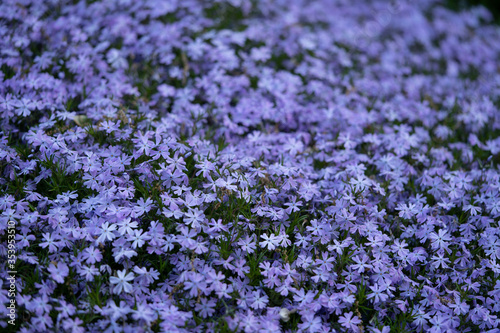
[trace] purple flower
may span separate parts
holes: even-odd
[[[83,259],[87,261],[87,263],[92,264],[94,264],[101,261],[103,257],[101,253],[98,249],[94,248],[94,246],[90,246],[90,247],[84,250],[83,255]]]
[[[188,275],[188,279],[184,283],[184,288],[185,290],[189,290],[189,295],[193,297],[198,295],[199,290],[200,291],[204,291],[205,290],[207,286],[205,280],[205,278],[200,274],[196,273],[192,273]]]
[[[201,303],[197,303],[195,307],[195,311],[199,312],[199,313],[202,318],[206,318],[211,316],[215,312],[214,308],[216,304],[217,303],[213,300],[209,300],[205,298],[201,298]]]
[[[157,316],[153,310],[146,304],[144,303],[139,303],[141,304],[137,304],[137,309],[133,311],[132,317],[136,320],[143,320],[148,324],[155,320]]]
[[[362,322],[361,321],[358,317],[353,315],[353,312],[349,312],[339,317],[339,323],[344,327],[355,332],[359,331],[358,325]]]
[[[98,238],[97,237],[97,242],[102,243],[106,241],[110,241],[117,237],[116,236],[114,232],[117,229],[115,224],[110,225],[109,222],[104,222],[100,228],[101,232]]]
[[[260,290],[259,290],[252,293],[251,303],[250,306],[254,309],[261,309],[265,308],[269,300],[267,295],[263,294],[262,296]]]
[[[279,247],[279,237],[278,237],[273,234],[272,234],[269,236],[265,234],[264,234],[260,237],[264,240],[258,244],[264,248],[268,247],[268,250],[274,250],[278,245]]]
[[[145,243],[146,241],[151,239],[152,238],[147,235],[147,233],[143,233],[143,232],[142,228],[141,230],[133,230],[133,233],[128,235],[126,239],[131,242],[132,242],[132,248],[134,249],[142,247]]]
[[[118,294],[120,294],[123,290],[123,292],[128,293],[132,291],[132,284],[128,283],[134,279],[134,274],[131,272],[127,274],[125,269],[121,271],[117,271],[117,276],[111,276],[110,279],[111,284],[115,285],[113,289],[113,293]]]
[[[373,291],[367,295],[367,299],[373,299],[374,303],[384,302],[386,301],[388,297],[384,292],[387,289],[382,286],[380,286],[376,283],[374,284],[376,285],[368,287]]]
[[[57,263],[51,263],[49,266],[48,270],[53,280],[59,283],[64,283],[64,278],[68,276],[69,272],[69,268],[64,262],[61,262]]]

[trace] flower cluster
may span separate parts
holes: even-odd
[[[436,0],[415,1],[273,0],[252,1],[238,0],[139,0],[73,1],[5,0],[0,4],[0,256],[7,257],[7,222],[16,220],[18,329],[22,332],[284,332],[495,331],[500,329],[500,91],[500,29],[491,23],[491,14],[481,6],[454,13]],[[0,266],[0,316],[6,315],[8,267]],[[9,329],[5,317],[0,317],[1,329]]]

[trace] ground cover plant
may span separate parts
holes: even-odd
[[[452,12],[443,1],[303,0],[168,0],[45,1],[5,0],[0,2],[0,232],[0,281],[0,330],[7,332],[480,332],[498,332],[500,324],[500,169],[500,30],[487,8],[475,6]]]

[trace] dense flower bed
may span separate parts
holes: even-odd
[[[437,1],[229,0],[107,0],[103,1],[7,0],[0,1],[0,253],[2,257],[1,330],[29,332],[279,332],[497,331],[500,325],[500,171],[500,30],[484,7],[453,13]],[[9,231],[15,229],[17,326],[9,324],[9,268],[7,264]]]

